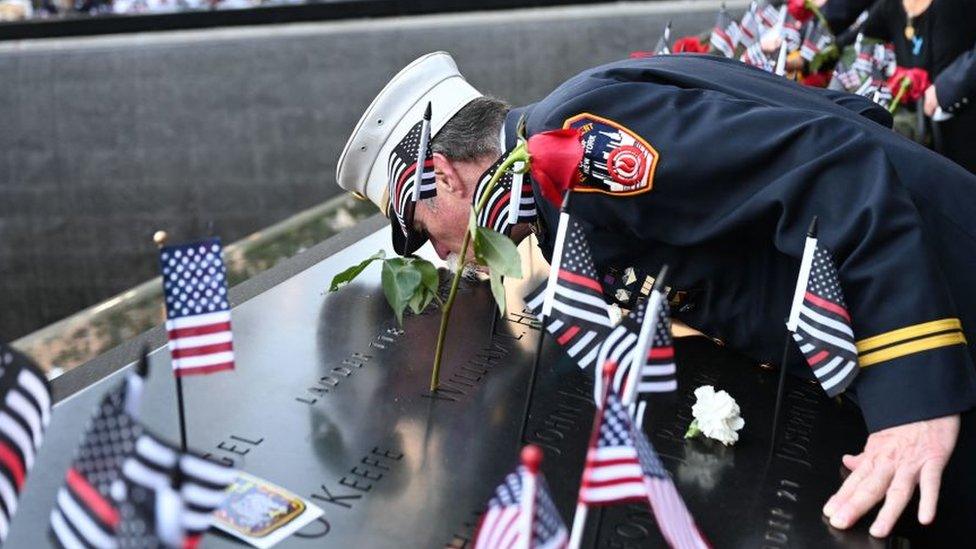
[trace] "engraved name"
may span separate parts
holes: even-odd
[[[568,433],[589,429],[594,405],[592,401],[592,382],[587,377],[579,382],[574,377],[572,383],[557,390],[553,409],[544,415],[541,422],[526,435],[526,443],[535,444],[545,449],[549,454],[562,455],[565,449],[562,443],[566,440]]]
[[[230,434],[226,439],[222,440],[215,445],[216,451],[204,453],[203,457],[215,460],[228,466],[234,466],[236,459],[247,455],[255,448],[264,442],[265,438],[261,437]]]
[[[332,487],[324,483],[320,485],[319,491],[311,493],[311,498],[344,509],[351,509],[356,502],[372,491],[375,485],[388,475],[393,467],[402,460],[404,454],[398,450],[375,446],[364,456],[344,475],[338,479]]]
[[[371,341],[367,352],[353,352],[331,368],[328,374],[322,376],[306,389],[303,395],[295,396],[295,400],[309,406],[314,405],[321,398],[328,394],[333,393],[349,378],[368,365],[373,356],[373,349],[384,350],[389,346],[395,343],[405,332],[401,328],[392,327],[384,330]]]

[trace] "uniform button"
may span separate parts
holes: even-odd
[[[969,101],[968,98],[963,98],[962,101],[963,105],[968,104]]]
[[[762,362],[758,365],[761,369],[766,370],[772,370],[776,369],[775,365],[769,362]]]
[[[713,337],[712,337],[712,341],[717,345],[721,347],[725,347],[725,342],[721,338]]]

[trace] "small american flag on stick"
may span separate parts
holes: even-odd
[[[506,476],[502,484],[497,487],[479,526],[475,539],[474,549],[502,549],[517,548],[540,549],[559,549],[566,546],[568,531],[553,502],[544,478],[538,469],[541,461],[541,450],[534,446],[527,446],[522,453],[522,464],[513,472]]]
[[[742,36],[742,32],[737,22],[731,17],[723,4],[719,12],[715,25],[711,31],[710,42],[712,46],[726,57],[730,58],[734,56],[735,50],[740,42]]]
[[[828,395],[832,397],[841,393],[849,386],[858,373],[857,351],[849,313],[845,304],[838,274],[828,250],[818,243],[815,218],[810,228],[803,253],[798,281],[787,326],[816,377]]]
[[[231,325],[231,316],[227,293],[226,272],[222,257],[222,247],[218,237],[185,244],[161,247],[160,252],[167,317],[166,323],[174,373],[178,376],[213,373],[234,368],[234,358]]]
[[[711,546],[698,529],[667,471],[643,432],[636,428],[610,381],[616,366],[608,361],[603,370],[605,390],[601,406],[597,412],[583,474],[571,539],[571,547],[581,538],[588,506],[603,506],[617,503],[644,502],[648,503],[665,538],[673,548],[706,548]]]

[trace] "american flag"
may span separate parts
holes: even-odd
[[[120,503],[122,517],[118,529],[119,547],[148,547],[158,540],[166,546],[193,547],[211,524],[214,512],[226,497],[225,489],[235,480],[236,471],[229,467],[177,449],[173,445],[144,430],[135,443],[134,450],[123,463],[122,474],[125,484],[125,496]]]
[[[436,196],[436,185],[432,152],[431,153],[430,104],[424,118],[416,123],[390,153],[387,166],[390,205],[400,224],[405,235],[409,219],[408,207],[412,207],[415,201]],[[420,183],[419,193],[415,196],[414,191],[419,179]],[[417,165],[421,165],[421,173],[418,178]],[[423,155],[423,162],[419,161]]]
[[[858,374],[858,364],[857,351],[849,313],[845,304],[838,274],[828,250],[820,245],[816,237],[808,237],[806,243],[797,286],[789,319],[788,326],[804,357],[827,394],[832,397],[844,391]]]
[[[853,92],[860,87],[864,79],[863,75],[855,69],[846,67],[844,64],[839,62],[835,69],[832,82],[836,82],[842,89],[849,92]]]
[[[800,49],[802,40],[799,23],[795,21],[790,21],[785,23],[784,23],[782,31],[783,40],[787,43],[787,52],[792,52]]]
[[[645,434],[631,424],[631,430],[645,483],[651,508],[662,534],[672,547],[680,549],[703,549],[712,547],[696,525],[681,496],[678,492],[669,473],[664,467]]]
[[[536,220],[537,214],[531,183],[519,174],[509,172],[502,175],[492,190],[484,207],[478,214],[478,221],[479,225],[507,235],[515,223],[531,223]],[[480,178],[472,199],[474,204],[478,204],[486,191],[491,179],[508,154],[503,154]],[[514,223],[510,214],[512,208],[516,208],[516,216]],[[515,182],[520,183],[516,187]]]
[[[525,466],[519,466],[515,471],[506,476],[502,484],[497,487],[479,526],[474,545],[474,549],[505,549],[525,546],[524,533],[520,529],[522,514],[523,480],[525,476],[531,474]],[[552,501],[544,478],[540,473],[535,476],[535,497],[533,503],[532,538],[529,549],[555,549],[565,547],[568,537],[568,531]]]
[[[760,30],[759,36],[776,27],[780,19],[779,10],[763,0],[759,2],[755,11]]]
[[[662,533],[673,548],[704,548],[710,546],[695,524],[671,478],[642,431],[636,428],[616,392],[611,387],[606,393],[603,405],[597,416],[593,439],[586,460],[579,495],[579,503],[597,506],[630,502],[648,502]]]
[[[877,94],[882,89],[887,90],[887,83],[883,76],[879,67],[873,67],[871,73],[870,77],[866,78],[854,93],[861,96],[877,101],[878,97]]]
[[[613,326],[593,262],[593,258],[582,223],[562,212],[565,222],[561,222],[553,255],[554,261],[549,280],[538,287],[526,297],[526,306],[544,322],[547,329],[577,362],[581,368],[585,368],[594,362],[603,339]],[[547,301],[551,310],[547,312]]]
[[[729,58],[733,57],[735,50],[741,39],[742,33],[737,22],[733,20],[723,5],[720,10],[714,27],[711,32],[710,41],[712,46],[726,57]]]
[[[666,299],[661,299],[650,349],[642,367],[636,394],[673,392],[677,389],[676,367],[674,357],[673,337],[671,331],[670,308]],[[602,364],[609,361],[619,365],[612,379],[614,391],[622,395],[627,394],[627,383],[642,324],[645,320],[645,313],[648,303],[643,299],[608,335],[601,346],[597,363]],[[594,386],[594,401],[599,403],[603,393],[602,376],[596,375]]]
[[[160,252],[167,317],[166,323],[174,373],[178,376],[211,373],[234,368],[234,358],[231,325],[231,316],[227,293],[226,272],[221,256],[222,250],[219,238],[212,238],[186,244],[162,247]]]
[[[127,398],[126,383],[120,383],[104,396],[90,421],[73,461],[66,474],[64,484],[57,494],[56,504],[50,515],[50,523],[55,542],[66,548],[87,547],[110,548],[116,546],[116,530],[120,521],[119,507],[112,494],[117,481],[121,481],[122,466],[142,432],[141,426],[125,411]]]
[[[815,20],[810,23],[810,29],[800,49],[801,56],[805,61],[810,62],[822,51],[833,43],[833,38],[829,32],[819,25]]]
[[[747,48],[757,42],[760,36],[759,19],[757,13],[757,4],[754,0],[748,9],[744,13],[739,25],[740,31],[740,43]]]
[[[42,442],[46,428],[50,420],[51,401],[50,388],[41,369],[28,358],[5,344],[0,343],[0,439],[0,545],[8,534],[10,523],[17,509],[19,495],[24,485],[27,475],[33,464],[36,453]]]
[[[761,43],[757,41],[746,48],[740,59],[745,64],[756,67],[767,72],[773,72],[775,67],[772,61],[761,48]]]

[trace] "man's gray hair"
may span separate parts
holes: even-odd
[[[463,107],[444,125],[430,143],[433,152],[442,154],[452,161],[474,161],[489,157],[493,159],[501,155],[499,135],[506,115],[510,108],[508,104],[496,98],[483,96],[473,100]]]

